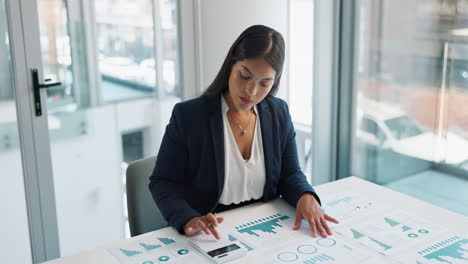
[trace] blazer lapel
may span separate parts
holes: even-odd
[[[260,118],[262,139],[264,153],[265,165],[266,181],[264,189],[264,198],[266,199],[265,195],[269,193],[268,191],[271,181],[272,172],[273,164],[273,125],[272,114],[270,108],[268,101],[267,103],[268,98],[266,98],[260,102],[258,109]]]
[[[216,170],[217,174],[218,192],[218,196],[220,196],[222,192],[224,184],[224,142],[223,123],[221,107],[221,100],[220,96],[207,96],[208,103],[209,119],[213,145],[214,151]]]

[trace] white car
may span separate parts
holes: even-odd
[[[412,118],[399,108],[382,103],[366,99],[358,99],[357,122],[356,136],[359,142],[364,144],[391,150],[405,155],[439,163],[443,162],[454,165],[461,166],[468,163],[468,141],[462,137],[451,132],[445,134],[439,135],[424,129]]]

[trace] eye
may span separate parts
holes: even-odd
[[[261,85],[266,88],[269,87],[270,83],[271,82],[265,83],[262,82]]]
[[[239,73],[239,75],[243,80],[247,80],[250,79],[250,76],[245,76],[241,73]]]

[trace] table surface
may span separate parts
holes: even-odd
[[[327,210],[327,202],[344,193],[353,193],[361,196],[368,197],[375,203],[389,205],[392,210],[401,210],[405,212],[411,212],[411,215],[423,218],[430,223],[444,227],[444,233],[457,234],[464,236],[468,235],[468,217],[467,217],[413,198],[381,186],[369,182],[356,177],[349,177],[344,179],[324,184],[314,187],[318,194],[321,198],[323,207]],[[110,253],[109,248],[117,248],[121,245],[127,245],[130,243],[136,243],[150,237],[159,236],[169,237],[179,241],[185,241],[189,237],[180,235],[171,227],[166,228],[144,234],[129,239],[118,241],[112,245],[98,248],[72,256],[68,256],[46,262],[50,264],[64,263],[69,264],[80,263],[122,263],[114,255]],[[294,209],[279,198],[268,203],[257,203],[222,213],[218,216],[224,216],[226,220],[222,225],[233,225],[238,224],[239,217],[251,215],[260,210],[277,210],[294,215]],[[370,263],[416,263],[414,262],[405,262],[398,258],[386,256],[361,244],[354,242],[353,246],[360,249],[365,250],[371,259]],[[257,261],[253,262],[253,259],[257,259],[268,251],[255,249],[251,254],[244,258],[229,263],[258,263]],[[331,226],[334,236],[340,236],[340,234],[336,234],[336,230],[348,220],[344,219],[340,224]],[[306,229],[300,234],[304,237],[309,236],[312,238]],[[339,237],[340,240],[347,242],[350,241],[345,237]]]

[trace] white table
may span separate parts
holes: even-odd
[[[468,218],[453,212],[443,209],[383,187],[363,180],[355,177],[351,177],[341,180],[317,186],[315,188],[320,197],[325,208],[327,208],[327,203],[341,194],[346,193],[352,193],[371,198],[373,202],[378,204],[380,209],[387,208],[379,205],[390,205],[392,207],[387,211],[392,211],[396,208],[406,212],[410,212],[412,216],[420,217],[434,224],[444,227],[443,233],[453,233],[460,234],[466,238],[468,234]],[[169,237],[179,241],[184,241],[188,237],[179,235],[173,228],[168,227],[163,229],[148,233],[135,237],[117,242],[115,244],[93,250],[72,256],[65,257],[47,262],[51,264],[60,263],[65,263],[70,264],[77,263],[122,263],[107,249],[114,248],[123,247],[137,241],[143,241],[152,237]],[[237,225],[236,221],[246,220],[253,213],[263,210],[278,210],[294,215],[294,209],[288,205],[280,198],[267,204],[261,203],[247,206],[219,214],[220,216],[224,216],[226,220],[223,225]],[[339,234],[334,234],[334,236],[347,243],[357,250],[365,251],[368,256],[369,263],[400,263],[396,260],[407,259],[402,257],[398,258],[398,253],[391,256],[386,256],[378,252]],[[269,255],[272,250],[267,247],[263,248],[257,248],[251,252],[248,256],[241,260],[235,261],[235,263],[262,263],[261,257]],[[356,218],[349,220],[345,219],[338,225],[332,227],[332,231],[336,232],[342,226],[349,222],[355,221]],[[306,229],[301,233],[297,231],[302,240],[311,238]],[[415,249],[423,244],[414,244]],[[291,263],[305,263],[304,261],[296,262]]]

